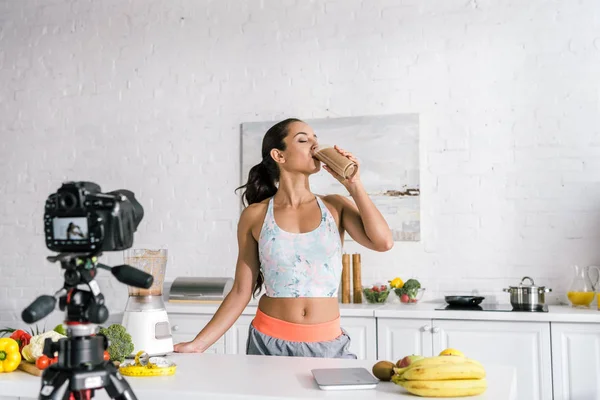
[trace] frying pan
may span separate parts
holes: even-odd
[[[480,296],[445,296],[445,300],[449,305],[466,307],[479,305],[485,298]]]

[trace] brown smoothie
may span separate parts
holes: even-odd
[[[356,164],[348,158],[339,153],[334,147],[321,147],[315,154],[314,157],[326,165],[332,170],[345,179],[349,179],[355,175],[358,169]]]

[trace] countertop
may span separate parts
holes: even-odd
[[[189,399],[207,398],[212,399],[254,400],[265,399],[336,399],[354,400],[416,399],[402,388],[390,382],[380,382],[376,389],[343,391],[324,391],[319,389],[312,376],[311,368],[340,368],[363,367],[371,372],[372,362],[360,360],[236,355],[206,354],[173,354],[168,357],[178,365],[175,375],[166,377],[126,377],[139,400],[161,400],[166,398]],[[486,366],[488,389],[483,395],[473,397],[469,399],[505,400],[516,399],[516,373],[513,367],[495,365]],[[40,388],[40,378],[18,371],[10,373],[0,374],[0,400],[5,397],[37,398]],[[96,392],[94,399],[108,399],[105,390]]]
[[[381,305],[367,304],[340,304],[340,316],[345,317],[366,317],[389,318],[420,319],[450,319],[473,320],[520,321],[559,322],[600,323],[600,312],[597,308],[587,309],[578,309],[563,305],[548,305],[548,312],[485,311],[460,311],[436,310],[436,308],[443,308],[446,304],[442,301],[437,302],[427,302],[415,304],[390,303]],[[174,302],[166,302],[167,313],[200,314],[214,314],[219,307],[219,303],[209,304]],[[243,310],[242,315],[255,315],[257,307],[257,303],[251,303]]]

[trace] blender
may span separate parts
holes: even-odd
[[[123,325],[131,336],[134,346],[133,356],[142,349],[150,356],[164,355],[173,351],[173,343],[169,321],[164,302],[162,293],[167,261],[167,249],[163,248],[155,249],[137,248],[124,251],[124,263],[141,270],[152,275],[154,279],[152,286],[147,289],[128,286],[129,295],[123,317]]]

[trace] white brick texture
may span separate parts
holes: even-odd
[[[39,294],[55,292],[63,282],[59,266],[48,262],[42,229],[43,201],[66,180],[92,180],[106,191],[122,188],[133,189],[147,211],[136,238],[137,243],[165,243],[170,251],[167,279],[182,275],[233,276],[237,252],[236,231],[239,209],[233,190],[240,184],[240,123],[290,117],[315,118],[418,112],[421,123],[422,242],[396,244],[392,251],[380,255],[347,243],[346,251],[363,253],[363,283],[388,280],[395,276],[419,278],[429,290],[428,296],[476,290],[509,301],[500,290],[527,275],[554,290],[555,299],[562,298],[571,278],[569,264],[600,264],[600,139],[598,74],[600,70],[600,2],[593,0],[569,1],[415,0],[262,1],[130,0],[1,0],[0,17],[0,325],[19,325],[20,311]],[[123,310],[127,288],[101,271],[100,283],[112,312]],[[121,253],[107,253],[101,261],[111,264],[123,262]],[[61,320],[57,310],[52,321]]]

